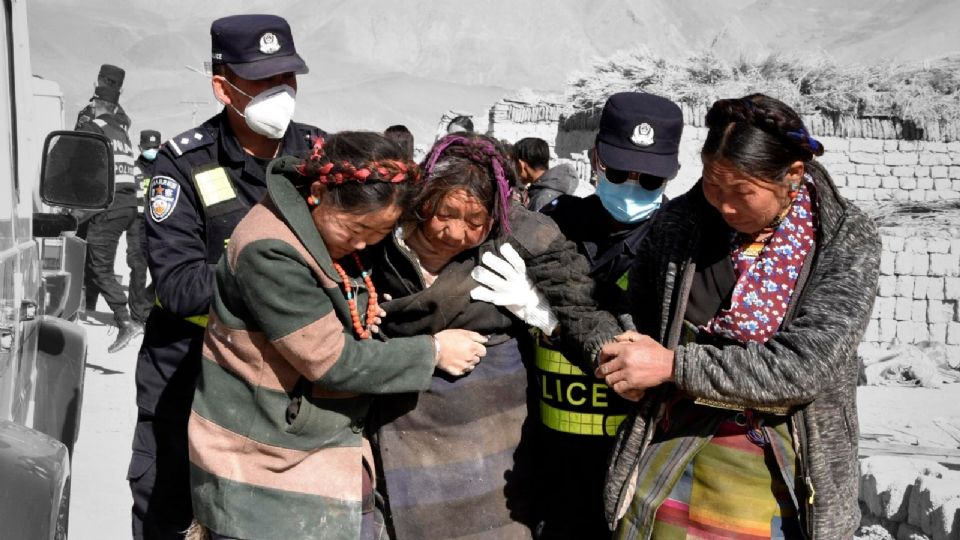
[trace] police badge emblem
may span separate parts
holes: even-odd
[[[280,46],[278,38],[271,32],[267,32],[261,36],[259,44],[259,50],[265,54],[273,54],[280,50]]]
[[[630,139],[632,143],[640,147],[647,147],[654,144],[654,137],[655,133],[653,127],[647,123],[641,123],[635,127],[631,136]]]
[[[180,187],[178,183],[170,177],[162,176],[157,176],[152,178],[150,185],[148,189],[150,213],[152,219],[156,222],[161,222],[171,215],[178,201],[180,193]]]

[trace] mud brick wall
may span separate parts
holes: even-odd
[[[948,354],[960,356],[960,311],[957,306],[960,295],[960,206],[942,203],[925,203],[914,207],[899,205],[881,205],[873,211],[881,223],[880,229],[883,248],[879,289],[871,320],[864,338],[865,342],[884,345],[894,342],[913,343],[928,341],[948,344]]]
[[[536,137],[546,140],[553,150],[557,136],[557,128],[563,109],[561,104],[543,102],[534,104],[504,99],[496,103],[489,111],[488,134],[498,139],[506,140],[512,143],[526,137]]]
[[[861,480],[860,497],[863,526],[881,526],[889,534],[888,538],[908,538],[918,540],[950,540],[960,538],[960,495],[957,491],[957,486],[960,482],[960,472],[947,469],[936,462],[913,458],[886,456],[873,456],[860,461]]]
[[[920,125],[895,119],[834,117],[816,114],[803,116],[805,124],[827,149],[821,160],[833,177],[842,195],[878,217],[883,247],[879,295],[864,341],[878,346],[929,341],[948,344],[948,354],[960,355],[960,177],[960,125],[936,122]],[[590,172],[585,151],[593,145],[599,121],[599,110],[570,112],[559,105],[501,101],[491,109],[489,131],[495,137],[514,141],[527,135],[546,139],[559,159],[575,162],[584,182],[589,180]],[[681,195],[697,182],[701,168],[699,153],[707,133],[703,123],[707,107],[682,105],[685,125],[680,151],[681,171],[668,185],[667,196]]]
[[[819,160],[828,168],[844,196],[851,200],[860,202],[879,201],[921,202],[960,199],[960,142],[914,141],[824,137],[823,142],[828,152]]]

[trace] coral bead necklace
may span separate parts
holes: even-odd
[[[361,339],[368,339],[372,336],[370,330],[371,322],[378,316],[379,308],[377,300],[378,296],[372,281],[369,270],[364,269],[359,255],[354,252],[352,255],[369,293],[365,321],[366,325],[361,321],[357,305],[356,296],[348,276],[343,268],[338,262],[334,261],[332,266],[341,278],[355,333]]]

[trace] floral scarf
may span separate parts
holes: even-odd
[[[809,186],[805,183],[794,199],[790,210],[780,223],[758,255],[754,255],[740,243],[736,242],[736,234],[731,240],[731,254],[737,279],[729,307],[721,310],[703,327],[706,332],[742,343],[750,341],[764,343],[777,332],[783,320],[805,259],[812,249],[816,230],[812,200]]]

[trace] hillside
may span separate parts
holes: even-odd
[[[300,52],[313,70],[301,80],[297,118],[333,130],[348,128],[381,129],[392,123],[407,123],[421,141],[433,136],[438,117],[451,108],[482,115],[497,98],[525,87],[558,92],[572,72],[587,67],[593,59],[642,43],[659,56],[679,55],[690,49],[712,46],[725,59],[776,51],[823,51],[841,62],[869,62],[881,59],[917,60],[960,51],[960,35],[948,27],[960,19],[960,4],[952,0],[852,0],[842,3],[812,0],[802,4],[755,0],[669,2],[665,0],[531,1],[494,0],[487,2],[292,0],[281,2],[211,0],[207,1],[31,0],[29,7],[35,73],[58,82],[65,93],[70,122],[90,96],[99,63],[110,62],[128,69],[122,102],[134,120],[133,130],[156,126],[168,137],[217,111],[207,80],[184,66],[199,67],[209,56],[209,23],[227,13],[273,11],[291,21]]]

